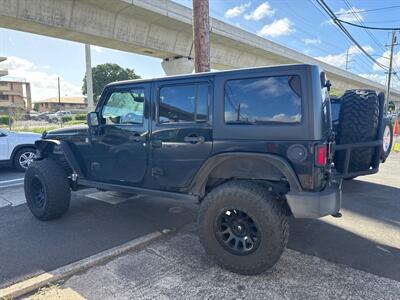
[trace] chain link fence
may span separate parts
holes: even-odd
[[[46,112],[42,113],[34,111],[29,112],[8,108],[0,111],[0,128],[15,131],[21,131],[41,133],[47,131],[58,128],[80,124],[84,124],[86,121],[86,114],[80,114],[60,111],[56,112]]]

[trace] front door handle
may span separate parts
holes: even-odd
[[[153,141],[152,139],[152,147],[155,148],[161,148],[163,143],[162,140],[158,139],[154,139]]]
[[[203,143],[205,142],[205,138],[202,136],[188,136],[184,137],[184,139],[185,142],[189,142],[193,144],[199,143]]]

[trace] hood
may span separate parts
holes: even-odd
[[[75,126],[70,126],[63,128],[55,129],[50,131],[43,134],[43,138],[54,138],[58,137],[62,138],[64,136],[66,137],[71,136],[82,135],[86,135],[88,127],[87,125],[77,125]]]
[[[38,138],[38,140],[41,136],[40,134],[32,132],[12,131],[5,130],[1,130],[0,132],[2,132],[7,135],[9,136],[13,136],[19,138],[25,138],[23,137],[30,138]]]

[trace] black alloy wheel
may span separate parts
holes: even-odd
[[[34,177],[36,178],[33,178],[30,185],[30,189],[31,197],[33,204],[37,209],[42,209],[45,204],[45,196],[46,198],[44,186],[38,177]]]
[[[260,244],[261,236],[256,224],[252,218],[249,215],[242,211],[237,209],[226,209],[221,212],[217,218],[214,229],[217,240],[226,250],[235,255],[246,255],[250,254],[256,250]]]

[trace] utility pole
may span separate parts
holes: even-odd
[[[389,65],[387,83],[386,99],[385,104],[385,111],[386,111],[388,106],[390,95],[391,81],[391,77],[393,73],[392,69],[393,61],[393,56],[394,46],[397,45],[396,31],[393,31],[392,34],[392,38],[390,48],[390,52]]]
[[[60,77],[58,77],[58,110],[61,110],[61,98],[60,93],[61,95],[60,90]]]
[[[61,99],[60,84],[60,77],[58,77],[58,111],[61,111]],[[63,116],[64,115],[60,114],[60,127],[63,127]]]
[[[209,0],[193,0],[193,31],[195,62],[195,72],[206,72],[210,71],[210,53],[209,30]]]
[[[348,71],[348,63],[352,61],[350,60],[349,59],[349,48],[347,48],[346,51],[346,59],[345,70]]]
[[[94,110],[93,91],[92,77],[91,56],[91,51],[90,46],[89,44],[85,44],[85,50],[86,70],[86,77],[87,97],[87,106],[88,112],[92,112]]]

